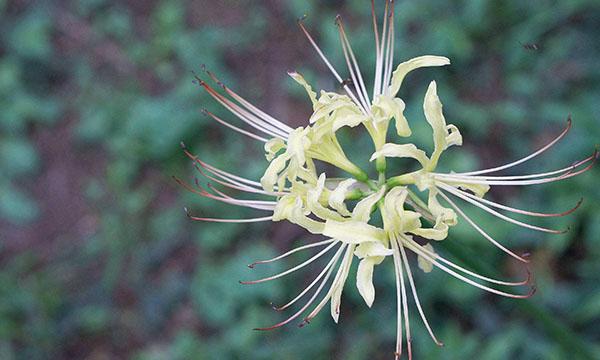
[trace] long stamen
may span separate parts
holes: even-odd
[[[301,327],[310,322],[321,310],[327,303],[332,296],[336,286],[343,286],[344,282],[349,270],[353,256],[353,252],[355,247],[354,245],[348,245],[341,264],[333,281],[328,292],[326,294],[321,301],[313,310],[309,315],[305,317],[303,321],[299,326]],[[337,309],[337,310],[339,314],[339,309]]]
[[[218,176],[227,181],[236,181],[243,184],[254,187],[261,189],[262,185],[258,182],[241,177],[227,172],[217,168],[199,159],[198,156],[194,155],[188,150],[186,145],[181,141],[180,145],[186,155],[193,161],[208,171]]]
[[[192,216],[187,208],[183,208],[186,214],[191,220],[198,221],[208,222],[227,223],[250,223],[257,222],[272,221],[273,216],[255,218],[245,219],[234,219],[212,218],[207,218]]]
[[[488,234],[482,229],[462,211],[459,207],[442,192],[440,191],[439,193],[454,209],[456,211],[476,230],[489,241],[494,245],[503,251],[521,262],[528,263],[529,261],[520,256],[519,256],[499,243],[495,240]]]
[[[363,102],[366,109],[371,110],[369,96],[367,92],[362,74],[356,58],[348,38],[345,31],[340,14],[336,18],[336,23],[338,27],[345,57],[352,76],[355,83],[356,90]],[[353,72],[352,67],[350,64],[350,58],[351,58],[354,70]],[[358,82],[354,79],[358,77]],[[348,54],[351,55],[349,59]]]
[[[346,92],[354,102],[358,105],[362,112],[366,115],[367,113],[366,109],[363,107],[354,94],[325,56],[322,51],[317,44],[305,27],[303,23],[303,19],[299,19],[298,24],[305,35],[313,47],[317,52],[321,58],[337,80],[339,84],[341,84]]]
[[[588,162],[593,160],[595,155],[593,155],[584,159],[575,162],[571,165],[567,167],[549,172],[532,174],[525,175],[509,176],[480,176],[460,175],[456,173],[445,174],[443,173],[431,173],[438,178],[444,178],[456,180],[466,179],[489,180],[520,180],[544,177],[563,173],[567,172],[571,172],[578,167]]]
[[[205,72],[218,84],[233,98],[246,108],[251,112],[263,120],[269,123],[283,131],[289,134],[293,129],[282,122],[276,119],[255,106],[251,103],[246,100],[233,91],[223,83],[210,71]]]
[[[570,209],[560,213],[545,213],[535,212],[519,209],[494,202],[477,196],[454,187],[454,190],[472,199],[489,205],[493,207],[516,213],[522,214],[530,216],[541,217],[560,217],[568,215],[572,213],[580,207],[583,202],[583,198],[580,199],[575,206]],[[446,186],[448,185],[443,184],[442,187]]]
[[[373,26],[375,38],[376,56],[376,60],[375,77],[373,91],[373,99],[377,95],[380,88],[381,77],[380,70],[380,66],[381,61],[380,54],[380,44],[378,24],[376,15],[375,8],[374,0],[371,0],[372,17],[373,21]]]
[[[285,320],[272,326],[263,328],[256,328],[253,330],[265,331],[272,330],[278,328],[287,324],[292,321],[298,317],[314,302],[316,298],[322,290],[325,285],[330,277],[335,266],[331,266],[325,277],[313,295],[305,305],[297,312]]]
[[[391,245],[393,249],[393,255],[395,279],[396,286],[397,308],[397,334],[396,343],[395,360],[399,359],[402,353],[402,302],[401,287],[399,271],[400,265],[399,266],[400,258],[397,242],[395,238],[392,238]]]
[[[212,176],[206,173],[210,170],[204,169],[195,162],[194,165],[197,170],[205,177],[210,180],[229,188],[235,189],[241,191],[258,194],[272,196],[277,196],[284,195],[284,193],[280,193],[276,192],[272,193],[243,184],[235,181],[230,180],[224,181]]]
[[[431,252],[425,248],[421,246],[413,240],[408,243],[413,246],[419,246],[420,250],[426,253],[431,257],[442,262],[451,267],[466,274],[470,275],[481,280],[492,283],[505,286],[520,286],[528,284],[531,280],[531,275],[528,270],[528,277],[524,280],[516,282],[509,282],[495,279],[484,276],[476,273],[460,266],[450,261],[435,253]]]
[[[384,82],[382,92],[387,93],[391,80],[392,70],[393,66],[394,50],[395,46],[394,9],[394,1],[390,0],[389,31],[387,51],[386,64]]]
[[[383,90],[384,86],[383,82],[384,72],[384,57],[388,42],[387,40],[388,20],[389,0],[386,0],[385,7],[382,32],[380,52],[378,56],[380,60],[376,75],[378,75],[377,91],[377,95],[383,94]]]
[[[439,346],[444,346],[444,344],[436,338],[425,315],[419,300],[413,278],[411,269],[403,246],[399,246],[405,267],[405,268],[413,296],[416,306],[424,324],[431,337],[435,343]]]
[[[266,278],[250,281],[240,281],[241,284],[255,284],[273,280],[284,276],[294,272],[304,267],[318,259],[337,244],[334,242],[318,253],[314,256],[300,264],[292,268],[275,275]]]
[[[512,298],[524,299],[531,297],[535,292],[537,288],[533,287],[528,294],[522,295],[509,293],[505,292],[492,288],[486,286],[476,282],[461,275],[441,264],[431,257],[430,257],[424,252],[417,248],[410,247],[412,251],[413,251],[427,260],[433,264],[440,269],[460,280],[486,291],[499,295]]]
[[[518,165],[531,159],[535,157],[544,152],[551,147],[560,140],[567,134],[570,129],[572,125],[572,120],[569,114],[567,121],[567,125],[565,129],[554,139],[549,143],[537,151],[523,158],[513,162],[500,166],[477,171],[459,173],[459,175],[476,175],[494,172],[502,170]]]
[[[235,126],[223,120],[217,116],[205,109],[202,109],[202,112],[206,115],[212,118],[216,121],[223,125],[232,129],[235,131],[252,138],[259,141],[264,142],[268,142],[268,140],[260,136],[256,135],[252,133]]]
[[[299,294],[293,299],[285,305],[278,307],[274,307],[274,310],[278,311],[282,311],[292,305],[305,295],[324,275],[328,269],[332,267],[337,261],[339,257],[345,246],[344,244],[337,250],[334,256],[318,276]]]
[[[232,102],[232,101],[226,98],[211,87],[204,81],[199,78],[197,78],[200,85],[219,103],[247,124],[264,133],[274,137],[278,137],[285,140],[289,134],[286,132],[270,124]]]
[[[583,169],[575,171],[570,171],[563,174],[563,175],[547,178],[531,180],[500,181],[490,180],[473,180],[468,178],[454,179],[449,179],[445,177],[440,177],[436,176],[437,179],[442,179],[447,182],[463,183],[470,184],[483,184],[487,185],[510,186],[520,186],[542,184],[564,180],[576,176],[589,170],[594,166],[598,156],[598,152],[595,150],[591,163]],[[572,170],[574,170],[577,164],[572,166]]]
[[[514,224],[520,226],[534,230],[550,233],[557,234],[561,234],[566,232],[566,230],[555,230],[528,224],[514,219],[504,215],[494,210],[489,207],[469,198],[454,190],[454,188],[443,183],[438,183],[439,186],[445,190],[460,198],[501,219]]]
[[[408,304],[405,284],[404,280],[404,276],[402,268],[402,261],[400,258],[398,261],[398,268],[401,286],[401,292],[403,305],[405,324],[406,335],[408,354],[409,360],[412,359],[412,339],[410,331],[410,326],[408,310]],[[396,253],[398,250],[402,245],[397,239],[393,239],[397,242],[398,247],[397,246]]]
[[[333,239],[329,239],[315,243],[302,246],[291,250],[272,259],[256,261],[248,265],[249,268],[254,268],[255,265],[271,263],[280,260],[293,254],[297,252],[315,247],[317,247],[331,243],[337,240]]]
[[[216,196],[207,192],[201,195],[208,198],[227,203],[240,206],[250,207],[255,209],[273,211],[277,203],[274,201],[252,200],[247,200],[234,198],[220,191],[210,184],[206,184],[210,189],[220,196]]]
[[[246,207],[252,208],[260,210],[273,211],[275,207],[276,203],[274,202],[267,202],[247,200],[243,200],[237,199],[227,196],[220,197],[209,193],[201,189],[199,190],[195,189],[185,182],[174,176],[172,177],[179,185],[183,187],[187,190],[198,195],[215,200],[229,204]]]

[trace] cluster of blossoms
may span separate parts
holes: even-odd
[[[226,219],[190,217],[195,220],[221,222],[288,221],[326,239],[296,248],[272,259],[259,261],[249,266],[277,261],[297,252],[316,248],[320,251],[300,264],[273,276],[243,283],[254,284],[277,279],[294,272],[325,256],[331,256],[312,282],[288,303],[275,309],[283,311],[311,294],[299,310],[280,323],[259,330],[275,329],[304,315],[301,325],[308,323],[329,303],[331,315],[336,323],[339,319],[341,296],[353,262],[357,260],[356,285],[367,306],[371,307],[376,296],[372,280],[375,267],[389,258],[394,264],[397,289],[397,336],[396,357],[400,356],[405,335],[409,358],[412,357],[410,328],[408,312],[410,294],[424,324],[435,343],[442,344],[434,335],[419,301],[407,252],[415,253],[419,269],[429,273],[435,267],[462,281],[489,292],[512,298],[527,298],[534,293],[533,285],[523,293],[505,292],[497,287],[530,286],[530,278],[520,281],[503,281],[487,277],[466,269],[439,255],[434,249],[435,242],[447,239],[449,229],[463,219],[494,246],[525,264],[528,260],[512,251],[493,238],[465,214],[451,197],[465,201],[505,221],[534,230],[551,233],[563,232],[526,223],[503,214],[494,209],[537,217],[565,216],[575,210],[579,205],[563,213],[541,213],[516,209],[483,198],[492,186],[515,186],[539,184],[567,179],[589,170],[596,158],[596,154],[558,170],[536,174],[509,176],[489,175],[523,163],[541,154],[565,136],[572,123],[552,141],[534,153],[505,165],[477,171],[458,173],[435,172],[442,152],[451,146],[460,146],[463,140],[458,128],[445,120],[435,81],[431,82],[424,96],[423,107],[425,118],[432,130],[434,147],[430,155],[410,142],[411,129],[404,115],[405,104],[398,94],[405,76],[414,69],[449,65],[449,59],[438,56],[422,56],[403,62],[393,69],[394,47],[394,14],[392,1],[386,1],[381,35],[373,3],[372,9],[376,51],[376,67],[373,87],[370,96],[339,16],[336,21],[351,81],[344,81],[322,52],[301,21],[301,29],[344,90],[344,94],[322,91],[318,95],[298,72],[289,72],[290,77],[304,88],[312,103],[313,113],[306,126],[293,129],[253,105],[224,85],[209,71],[204,72],[224,90],[219,92],[198,77],[199,84],[218,102],[255,131],[246,131],[205,110],[206,114],[224,125],[265,144],[266,157],[270,164],[259,182],[243,178],[210,165],[184,149],[202,174],[212,181],[228,188],[273,199],[248,200],[236,198],[215,188],[193,187],[178,180],[183,185],[202,196],[226,203],[266,211],[269,216],[247,219]],[[379,175],[373,180],[346,156],[336,136],[339,129],[364,127],[372,139],[374,147],[370,159]],[[386,171],[386,158],[410,158],[418,162],[418,170],[389,177]],[[333,165],[350,176],[345,179],[329,177],[317,170],[316,161]],[[379,211],[381,222],[372,220],[373,213]],[[393,123],[395,135],[390,136],[389,126]]]

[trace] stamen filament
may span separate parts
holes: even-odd
[[[501,219],[514,224],[520,226],[534,230],[550,233],[556,234],[560,234],[566,232],[563,230],[555,230],[528,224],[509,217],[502,214],[494,210],[489,207],[469,198],[454,190],[454,188],[443,183],[438,183],[439,186],[445,190],[460,198]]]
[[[435,343],[439,346],[443,346],[444,344],[436,338],[425,315],[418,297],[412,274],[405,251],[403,246],[399,246],[405,267],[405,268],[413,296],[416,306],[423,322],[428,332]]]
[[[183,208],[186,214],[191,220],[198,221],[208,222],[227,223],[250,223],[257,222],[272,221],[272,216],[256,218],[244,219],[234,219],[212,218],[204,218],[200,217],[192,216],[187,208]]]
[[[446,177],[440,177],[436,176],[436,179],[440,179],[447,182],[451,182],[471,184],[484,184],[488,185],[509,186],[521,186],[530,185],[541,184],[563,180],[576,176],[587,171],[593,167],[597,159],[598,153],[595,151],[592,161],[589,165],[582,169],[577,171],[570,171],[563,174],[563,175],[547,178],[532,180],[499,181],[489,180],[473,180],[468,178],[460,179],[449,179]]]
[[[412,246],[416,247],[419,246],[420,250],[426,253],[431,257],[440,261],[464,273],[472,276],[481,280],[492,283],[505,286],[521,286],[527,284],[531,280],[529,272],[527,279],[517,282],[511,282],[503,281],[487,277],[476,273],[460,266],[450,261],[435,253],[431,252],[425,248],[421,246],[413,240],[407,239]]]
[[[527,175],[507,176],[468,176],[459,175],[455,173],[446,174],[442,173],[431,173],[435,176],[441,178],[445,178],[459,180],[466,179],[489,180],[520,180],[536,178],[544,177],[558,174],[567,172],[571,172],[578,167],[594,159],[594,154],[582,160],[580,160],[567,167],[549,172],[532,174]]]
[[[512,298],[523,299],[531,297],[535,292],[536,288],[532,286],[532,290],[528,294],[522,295],[509,293],[485,286],[472,280],[465,277],[446,267],[427,255],[426,253],[417,248],[409,247],[413,251],[427,260],[443,271],[453,276],[458,279],[471,285],[479,288],[485,291],[496,294],[502,296]]]
[[[247,111],[234,103],[217,92],[204,81],[198,78],[197,79],[201,86],[219,103],[243,121],[258,130],[271,136],[280,138],[285,140],[287,138],[288,134]]]
[[[362,99],[364,103],[365,108],[370,111],[371,109],[369,96],[367,92],[362,74],[356,58],[348,38],[346,34],[340,15],[338,15],[336,19],[336,23],[338,27],[340,33],[340,37],[345,57],[352,76],[355,83],[356,90]],[[354,67],[354,71],[352,71],[352,67],[348,57],[348,53],[352,61]],[[355,77],[358,78],[358,82],[356,82]]]
[[[462,217],[476,230],[485,238],[489,241],[494,245],[503,251],[521,262],[528,263],[529,261],[520,256],[519,256],[499,243],[495,240],[482,229],[472,220],[451,200],[441,191],[439,193],[454,209],[458,214]]]
[[[256,135],[252,133],[235,126],[223,120],[217,116],[205,109],[203,109],[202,112],[221,124],[242,134],[262,142],[268,142],[268,140],[260,136]]]
[[[472,199],[489,205],[497,208],[512,212],[526,215],[530,216],[541,217],[560,217],[568,215],[572,213],[579,208],[583,201],[583,198],[580,199],[574,207],[561,213],[542,213],[529,211],[515,208],[511,207],[488,200],[477,196],[462,190],[454,187],[454,190]],[[443,184],[442,187],[443,187],[448,185]]]
[[[276,119],[270,115],[266,113],[249,102],[233,91],[218,79],[216,77],[212,72],[206,71],[207,74],[216,82],[233,98],[237,101],[243,106],[258,117],[285,132],[290,133],[293,129],[282,122]]]
[[[275,275],[266,278],[250,281],[240,281],[241,284],[255,284],[273,280],[284,276],[294,272],[304,267],[318,259],[337,244],[334,242],[318,253],[314,256],[300,264],[292,268]]]
[[[385,72],[384,81],[382,92],[387,94],[391,80],[392,70],[393,66],[394,50],[395,46],[394,9],[394,1],[390,0],[389,29],[387,52]]]
[[[317,247],[337,241],[333,239],[328,239],[330,240],[326,240],[302,246],[291,250],[272,259],[256,261],[248,265],[249,268],[254,268],[255,265],[270,263],[280,260],[293,254],[297,252],[315,247]]]
[[[358,100],[355,95],[341,77],[325,56],[310,34],[306,29],[303,23],[303,19],[299,19],[298,24],[305,35],[313,47],[317,52],[321,58],[337,80],[339,84],[341,84],[346,92],[350,97],[359,107],[366,116],[368,112],[366,110]]]
[[[304,323],[308,323],[318,314],[331,298],[336,287],[337,286],[343,286],[349,270],[352,261],[355,245],[348,245],[341,264],[333,281],[329,290],[318,305],[315,308],[304,320]],[[339,312],[339,309],[336,310]]]
[[[554,139],[549,143],[540,149],[533,153],[525,157],[513,162],[500,166],[477,171],[458,173],[460,175],[476,175],[488,173],[495,172],[516,166],[533,158],[544,152],[551,147],[560,140],[567,134],[570,129],[572,125],[572,120],[569,114],[567,121],[567,125],[565,129]]]
[[[402,353],[403,330],[402,329],[402,296],[401,292],[400,271],[399,272],[400,264],[399,265],[400,260],[398,250],[398,245],[396,239],[392,237],[391,245],[394,253],[393,254],[394,269],[396,286],[397,308],[397,330],[396,347],[395,358],[399,359]]]
[[[292,300],[286,304],[280,307],[273,307],[277,311],[282,311],[292,305],[305,295],[324,275],[327,270],[333,266],[338,260],[341,253],[347,245],[342,245],[336,252],[334,256],[318,276],[299,294]]]
[[[266,331],[275,329],[285,325],[292,321],[301,315],[314,301],[321,291],[331,275],[334,268],[332,265],[328,271],[325,277],[313,295],[305,305],[297,312],[285,320],[272,326],[263,328],[255,328],[254,330],[262,331]]]

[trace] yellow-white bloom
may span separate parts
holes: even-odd
[[[351,83],[345,82],[301,22],[300,28],[344,90],[343,94],[325,91],[315,92],[310,84],[297,72],[289,72],[290,77],[304,88],[312,104],[313,113],[304,126],[293,129],[250,103],[223,84],[210,71],[205,73],[223,89],[219,92],[198,77],[198,82],[215,100],[251,129],[247,130],[230,123],[205,110],[205,114],[227,127],[263,143],[268,165],[260,181],[250,180],[214,167],[193,155],[184,147],[185,154],[193,159],[199,172],[213,182],[227,188],[262,197],[254,200],[239,199],[208,185],[209,189],[191,186],[177,179],[186,188],[204,197],[230,204],[267,212],[268,216],[245,219],[221,219],[190,216],[193,220],[219,222],[289,221],[325,239],[298,247],[274,258],[255,262],[249,267],[281,260],[301,251],[319,249],[316,254],[294,267],[269,277],[241,283],[254,284],[278,279],[316,262],[326,255],[330,258],[314,279],[295,297],[277,310],[286,310],[312,293],[298,311],[279,323],[259,330],[273,329],[285,325],[307,313],[301,325],[308,323],[330,302],[331,317],[338,322],[342,293],[355,256],[359,260],[355,286],[369,308],[375,300],[373,274],[377,266],[388,259],[393,262],[396,277],[398,329],[395,356],[400,357],[405,336],[409,359],[412,355],[408,310],[410,294],[424,324],[435,343],[441,345],[430,327],[418,298],[407,250],[415,254],[418,267],[426,273],[439,269],[455,278],[494,294],[514,298],[527,298],[534,293],[518,294],[497,290],[496,285],[513,287],[527,285],[530,280],[512,282],[490,278],[461,267],[437,253],[432,244],[446,239],[452,227],[463,219],[493,245],[523,262],[527,261],[492,237],[464,213],[451,196],[475,206],[505,221],[534,230],[552,233],[561,232],[513,219],[497,210],[537,217],[565,216],[580,205],[561,213],[540,213],[513,208],[483,198],[492,186],[518,186],[540,184],[567,179],[587,171],[597,159],[597,153],[568,167],[543,173],[523,175],[489,175],[514,167],[538,156],[564,137],[571,126],[570,118],[566,129],[548,144],[530,155],[508,164],[478,171],[445,174],[435,171],[443,153],[451,146],[462,146],[463,139],[457,127],[445,120],[435,80],[431,82],[424,97],[423,108],[426,120],[432,131],[433,151],[429,154],[410,141],[412,133],[409,120],[404,115],[406,104],[397,95],[407,74],[419,68],[450,65],[449,58],[427,55],[401,62],[394,71],[394,16],[393,1],[386,1],[383,29],[379,29],[373,1],[372,11],[375,34],[376,64],[372,92],[368,90],[340,17],[336,21]],[[341,128],[365,128],[372,139],[374,149],[368,149],[378,175],[377,179],[372,179],[345,155],[336,134]],[[386,162],[395,158],[414,159],[421,166],[418,170],[388,177]],[[338,168],[349,178],[334,178],[316,170],[319,160]],[[384,224],[378,224],[371,216],[377,210]],[[388,134],[391,121],[396,129],[392,138]]]

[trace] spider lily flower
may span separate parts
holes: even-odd
[[[301,19],[298,24],[312,46],[344,90],[344,94],[321,90],[318,94],[299,72],[288,72],[289,76],[306,91],[314,110],[305,125],[294,129],[250,103],[221,82],[214,74],[203,68],[205,75],[218,85],[217,89],[196,75],[197,82],[212,98],[246,125],[241,127],[206,110],[202,112],[217,122],[254,140],[264,143],[265,157],[269,163],[263,176],[257,180],[247,179],[215,167],[195,156],[182,144],[185,153],[193,162],[200,175],[210,182],[205,189],[197,179],[195,187],[177,178],[177,182],[190,191],[212,200],[265,212],[267,216],[242,219],[211,218],[194,216],[186,210],[190,218],[197,221],[245,223],[267,221],[289,221],[325,239],[297,247],[271,259],[255,261],[250,267],[282,260],[302,251],[318,251],[306,260],[280,273],[262,279],[240,282],[244,284],[256,284],[279,279],[322,261],[324,265],[313,280],[295,297],[275,310],[284,311],[305,300],[297,311],[279,323],[257,330],[272,330],[304,316],[300,326],[307,324],[329,303],[331,315],[335,322],[339,320],[341,297],[355,257],[358,261],[355,285],[367,306],[371,307],[375,299],[373,276],[376,267],[388,259],[394,264],[397,298],[397,336],[395,356],[400,358],[405,337],[408,357],[412,358],[411,337],[408,310],[410,301],[414,304],[434,343],[442,345],[431,329],[419,300],[407,252],[414,253],[419,268],[427,274],[435,268],[459,280],[496,295],[519,299],[533,296],[535,286],[527,294],[505,291],[497,287],[518,287],[530,285],[530,277],[522,281],[508,281],[491,278],[462,267],[438,254],[434,247],[436,242],[446,240],[452,227],[463,219],[493,245],[520,261],[527,261],[491,236],[465,214],[453,198],[466,202],[502,220],[533,230],[551,233],[563,232],[514,219],[499,211],[538,217],[556,217],[571,214],[581,203],[561,213],[543,213],[514,208],[483,198],[492,186],[519,186],[541,184],[568,179],[589,170],[596,161],[597,153],[564,168],[542,173],[522,175],[490,175],[524,163],[545,152],[566,135],[571,126],[570,116],[566,129],[548,144],[530,155],[508,164],[478,171],[442,173],[435,171],[443,152],[452,146],[462,146],[463,139],[459,129],[445,120],[435,81],[431,81],[424,98],[423,108],[426,120],[432,130],[434,148],[430,155],[409,141],[412,133],[404,113],[405,102],[397,96],[406,75],[415,69],[449,65],[451,61],[441,56],[425,55],[401,63],[394,69],[394,1],[386,0],[382,28],[378,24],[374,1],[371,2],[376,60],[373,87],[368,89],[340,16],[335,20],[351,82],[345,82],[311,35]],[[379,178],[372,179],[346,156],[336,134],[342,128],[356,128],[363,127],[372,139],[374,150],[370,159],[374,164]],[[409,158],[419,163],[421,169],[387,178],[387,158]],[[331,164],[350,176],[346,178],[333,178],[317,171],[317,161]],[[396,137],[401,142],[388,142],[389,127],[393,120]],[[211,184],[248,195],[238,199]],[[375,223],[371,218],[374,211],[379,211],[383,225]]]

